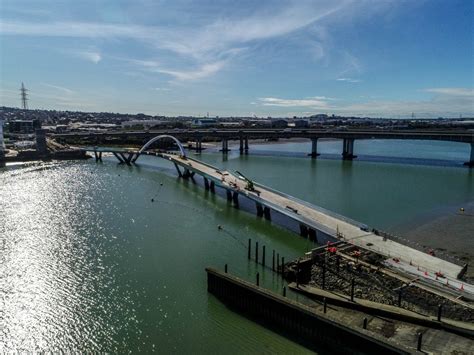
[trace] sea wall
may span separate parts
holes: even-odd
[[[325,314],[242,280],[238,278],[211,268],[207,268],[208,284],[208,291],[234,310],[283,335],[287,336],[309,348],[315,350],[328,349],[331,353],[350,354],[404,354],[417,353],[399,344],[394,343],[361,328],[357,329],[340,323]]]

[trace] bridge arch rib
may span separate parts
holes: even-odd
[[[140,149],[136,155],[136,156],[133,161],[135,162],[138,158],[150,145],[159,140],[169,138],[167,139],[172,139],[177,145],[180,151],[181,157],[187,158],[186,157],[186,153],[184,148],[182,144],[176,137],[169,135],[160,135],[151,139]]]

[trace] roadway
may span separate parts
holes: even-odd
[[[161,154],[162,157],[171,161],[182,167],[212,180],[219,186],[231,191],[245,196],[254,201],[286,215],[303,224],[329,234],[338,239],[384,256],[391,260],[394,267],[407,273],[424,277],[428,280],[443,285],[448,281],[452,287],[463,287],[465,291],[474,294],[474,286],[462,284],[457,278],[462,270],[460,266],[394,241],[361,229],[360,224],[343,217],[317,207],[259,184],[255,184],[256,191],[246,190],[247,182],[239,175],[226,171],[222,171],[205,163],[192,159],[169,154]],[[440,272],[445,276],[437,280],[435,273]]]

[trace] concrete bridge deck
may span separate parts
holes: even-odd
[[[163,158],[167,159],[189,170],[212,180],[218,185],[237,194],[243,195],[252,200],[288,216],[308,226],[325,232],[337,239],[346,241],[365,249],[370,250],[390,258],[396,258],[400,260],[397,264],[398,268],[404,268],[410,272],[414,266],[417,272],[428,273],[427,277],[435,279],[434,274],[439,271],[454,282],[462,270],[461,266],[452,263],[375,234],[361,229],[361,225],[356,222],[317,207],[259,184],[255,184],[256,191],[250,191],[246,189],[246,181],[239,175],[226,171],[222,171],[212,166],[194,159],[168,154],[162,154]]]
[[[114,154],[121,163],[131,164],[138,155],[149,155],[161,157],[175,164],[180,176],[191,177],[196,174],[203,177],[207,188],[213,189],[217,186],[226,190],[228,199],[238,205],[239,196],[244,196],[256,203],[257,211],[262,211],[261,216],[271,220],[271,211],[275,211],[286,216],[299,223],[301,228],[307,232],[312,230],[315,240],[320,232],[334,240],[340,240],[370,251],[374,252],[387,258],[385,264],[395,271],[411,276],[415,280],[422,280],[426,284],[431,284],[448,292],[457,294],[474,300],[474,286],[465,283],[457,279],[464,269],[459,265],[439,258],[371,232],[362,224],[340,215],[265,186],[254,182],[254,190],[248,190],[245,178],[237,173],[225,171],[201,161],[180,155],[166,153],[145,151],[141,153],[137,151],[104,148],[100,148],[100,152],[106,152]],[[443,277],[437,277],[435,273],[442,273]],[[97,153],[97,148],[87,150]],[[310,232],[305,236],[311,236]],[[184,169],[184,173],[179,168]]]

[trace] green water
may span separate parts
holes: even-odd
[[[0,351],[82,351],[191,353],[305,353],[305,348],[230,311],[206,291],[205,266],[223,268],[227,262],[230,272],[249,280],[259,271],[265,287],[280,291],[284,284],[278,276],[248,260],[246,245],[249,237],[266,245],[268,250],[275,249],[289,260],[312,248],[308,242],[281,228],[229,205],[225,199],[207,192],[192,183],[178,179],[169,163],[152,157],[142,157],[139,167],[119,166],[111,159],[99,165],[92,161],[80,162],[40,163],[0,170]],[[267,185],[380,228],[394,228],[424,212],[443,206],[457,205],[474,200],[474,185],[471,170],[461,168],[316,160],[296,158],[230,155],[225,162],[219,154],[203,154],[200,158],[213,164],[242,172]]]

